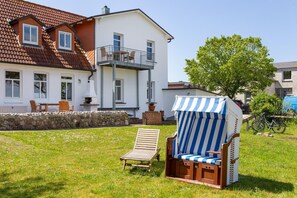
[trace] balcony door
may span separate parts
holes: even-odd
[[[114,34],[113,39],[114,51],[120,51],[123,44],[123,36],[121,34],[115,33]]]

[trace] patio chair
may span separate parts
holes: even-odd
[[[196,184],[202,184],[217,188],[222,189],[226,186],[238,181],[239,151],[239,135],[242,122],[242,111],[232,100],[227,97],[220,97],[182,96],[177,96],[174,104],[172,110],[176,112],[177,120],[177,133],[172,137],[167,138],[166,153],[166,169],[165,174],[167,178],[183,181]]]
[[[100,48],[101,52],[101,57],[103,61],[104,59],[107,60],[111,60],[112,58],[112,54],[107,53],[106,48],[104,47],[102,47]]]
[[[63,100],[61,101],[59,101],[59,112],[65,112],[74,111],[74,107],[73,104],[71,110],[70,108],[69,101]]]
[[[45,111],[41,109],[40,105],[37,105],[35,100],[30,100],[31,110],[31,112],[38,112]]]
[[[160,158],[160,148],[158,148],[158,142],[160,130],[158,129],[147,129],[139,128],[137,134],[136,139],[133,150],[132,150],[120,158],[121,161],[124,161],[123,168],[124,171],[126,166],[141,167],[146,168],[150,171],[152,163],[155,157],[159,162]],[[129,160],[130,161],[136,161],[141,162],[136,164],[126,162]]]

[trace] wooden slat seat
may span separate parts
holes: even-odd
[[[119,159],[124,161],[123,168],[124,171],[125,167],[126,166],[131,166],[144,167],[149,169],[149,172],[154,158],[157,158],[158,162],[160,159],[160,153],[159,155],[160,148],[158,148],[158,142],[160,129],[145,129],[139,128],[137,134],[136,139],[133,150],[132,150]],[[139,164],[127,163],[127,160],[134,161],[140,161],[141,163]]]

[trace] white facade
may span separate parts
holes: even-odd
[[[148,41],[153,43],[153,51],[155,54],[155,61],[154,68],[151,72],[151,80],[154,84],[153,97],[152,101],[156,103],[156,111],[163,109],[163,104],[162,89],[167,87],[168,81],[167,50],[168,40],[170,37],[166,32],[149,19],[140,11],[136,10],[133,11],[107,15],[103,15],[96,17],[95,28],[95,46],[97,50],[102,46],[113,45],[114,34],[121,35],[121,47],[132,49],[140,50],[145,52],[147,49],[147,43]],[[126,107],[129,108],[140,108],[136,112],[136,117],[141,117],[142,112],[147,111],[148,107],[147,88],[148,76],[149,70],[137,70],[122,68],[123,69],[117,68],[115,74],[115,79],[122,79],[124,84],[123,94],[125,99],[120,103],[116,103],[116,108]],[[103,67],[97,65],[96,80],[96,89],[98,101],[100,105],[100,108],[112,108],[113,73],[111,67]],[[103,81],[103,92],[101,89],[101,84]],[[103,80],[101,80],[101,76],[103,76]],[[95,62],[97,63],[98,57]],[[103,68],[103,74],[101,73]],[[137,82],[139,87],[137,88]]]
[[[70,81],[72,84],[72,100],[69,104],[74,105],[74,110],[83,110],[79,105],[83,103],[83,99],[84,94],[88,88],[88,76],[90,76],[91,72],[87,71],[54,68],[34,66],[15,64],[4,63],[0,63],[0,81],[1,79],[0,88],[0,113],[13,112],[31,112],[30,100],[34,100],[38,103],[58,103],[59,100],[61,100],[61,76],[72,77]],[[6,97],[5,92],[6,89],[5,84],[5,75],[6,71],[15,71],[20,73],[20,97]],[[34,73],[42,74],[46,74],[47,78],[47,98],[35,98],[34,91]],[[53,106],[48,110],[56,111],[59,106]]]
[[[190,88],[192,89],[188,89],[184,88],[186,89],[164,89],[163,92],[163,100],[166,101],[163,106],[164,114],[165,118],[172,119],[174,115],[174,112],[172,112],[172,109],[176,96],[216,96],[217,94],[210,92],[198,89]]]

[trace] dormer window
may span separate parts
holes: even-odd
[[[23,24],[23,43],[27,44],[38,45],[38,26],[26,24]]]
[[[60,31],[59,32],[59,49],[70,50],[72,50],[72,45],[71,47],[72,39],[72,34],[68,32]]]

